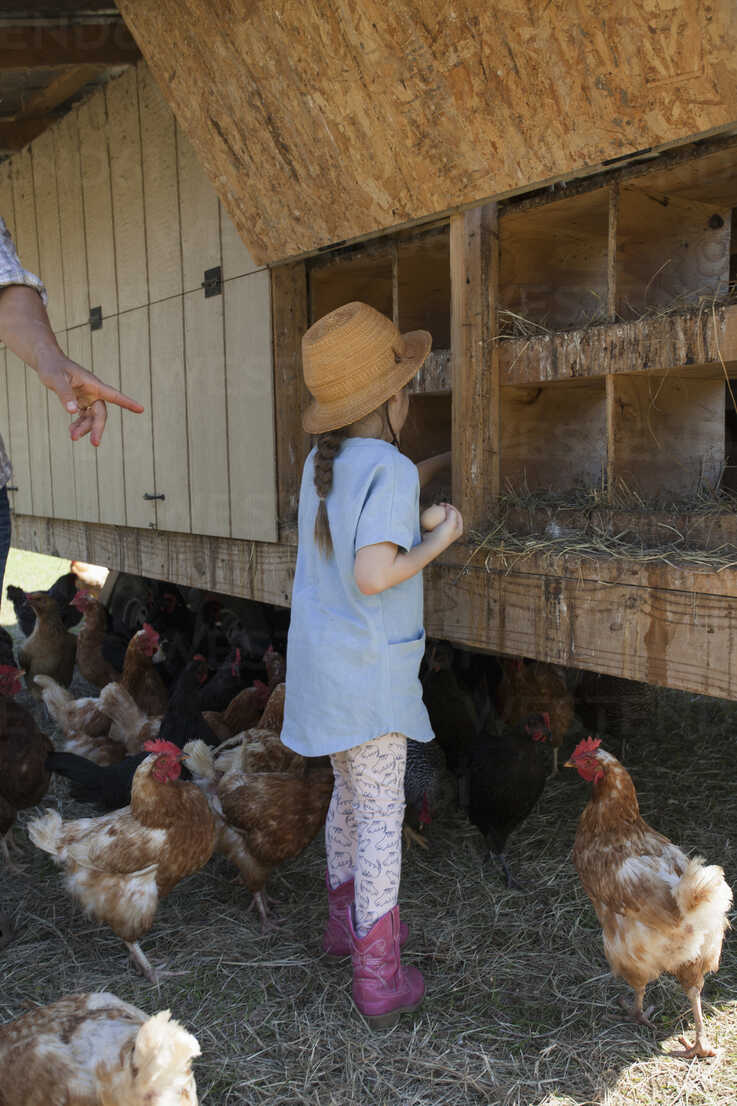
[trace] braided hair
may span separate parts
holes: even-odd
[[[326,558],[332,555],[333,545],[326,505],[326,498],[332,488],[334,460],[347,436],[347,428],[341,428],[318,435],[316,445],[316,455],[314,461],[314,483],[319,499],[319,504],[316,516],[314,534],[317,547]]]

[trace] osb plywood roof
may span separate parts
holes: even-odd
[[[646,147],[660,147],[726,127],[737,119],[737,9],[731,0],[602,0],[596,5],[557,0],[544,4],[482,0],[367,0],[327,4],[312,0],[221,0],[119,0],[127,24],[252,253],[259,262],[271,262],[585,170]]]

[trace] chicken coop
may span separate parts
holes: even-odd
[[[415,382],[402,447],[413,460],[451,449],[452,481],[427,490],[428,500],[451,497],[465,517],[465,538],[426,571],[426,630],[466,648],[524,656],[712,695],[737,698],[730,648],[737,632],[737,18],[732,4],[638,0],[588,7],[554,0],[544,15],[468,0],[443,8],[423,0],[320,11],[310,5],[211,5],[202,0],[120,0],[119,8],[143,57],[120,59],[105,79],[0,163],[0,208],[26,265],[46,280],[52,324],[67,354],[147,405],[140,418],[112,410],[102,447],[71,446],[63,413],[11,352],[1,349],[0,427],[13,459],[14,544],[227,594],[288,606],[295,563],[297,495],[309,442],[302,430],[301,334],[312,321],[349,299],[366,300],[406,329],[430,329],[434,349]]]

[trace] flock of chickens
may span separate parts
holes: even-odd
[[[15,661],[10,635],[0,630],[0,843],[5,864],[10,866],[15,814],[41,802],[55,774],[69,779],[72,797],[93,807],[90,817],[64,822],[56,810],[48,810],[28,823],[29,838],[60,866],[67,893],[125,943],[134,966],[155,984],[166,971],[151,964],[140,945],[155,920],[159,901],[218,852],[227,856],[250,891],[264,929],[271,924],[265,889],[271,871],[306,848],[324,823],[334,784],[329,758],[303,758],[281,744],[286,664],[272,642],[261,654],[257,635],[230,633],[213,673],[211,639],[196,635],[193,616],[177,587],[162,584],[151,598],[148,623],[131,635],[113,622],[99,598],[71,572],[45,593],[8,589],[25,636]],[[437,740],[426,745],[408,742],[405,839],[424,845],[433,816],[451,797],[484,836],[510,887],[515,884],[504,854],[507,837],[527,818],[542,794],[559,749],[577,717],[595,732],[606,678],[587,677],[573,690],[562,671],[552,666],[467,653],[440,641],[429,646],[422,674],[425,700]],[[668,970],[681,982],[692,1004],[696,1035],[680,1056],[711,1056],[699,1001],[705,973],[717,969],[732,896],[721,869],[690,858],[641,820],[632,779],[619,762],[592,738],[579,742],[569,763],[593,789],[580,820],[572,859],[600,921],[608,963],[635,991],[632,1017],[647,1022],[643,999],[646,984]],[[9,1106],[35,1103],[197,1103],[190,1059],[199,1053],[199,1044],[163,1011],[151,1018],[108,994],[70,996],[0,1027],[0,1070],[19,1073],[16,1098],[3,1086],[0,1100]],[[59,751],[16,698],[23,678],[65,737]],[[75,700],[68,690],[75,666],[99,695]],[[26,1072],[35,1071],[38,1097],[31,1097]],[[197,651],[206,639],[209,657]]]

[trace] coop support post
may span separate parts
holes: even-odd
[[[303,262],[276,267],[271,271],[273,316],[274,392],[276,432],[277,480],[279,541],[296,541],[296,519],[302,468],[309,449],[309,439],[302,427],[302,413],[308,398],[302,375],[301,338],[309,324],[306,268]]]
[[[497,204],[491,203],[450,217],[452,415],[452,475],[453,501],[463,515],[466,535],[482,528],[496,510],[500,488],[500,383],[497,332],[497,315],[499,280],[499,245]]]

